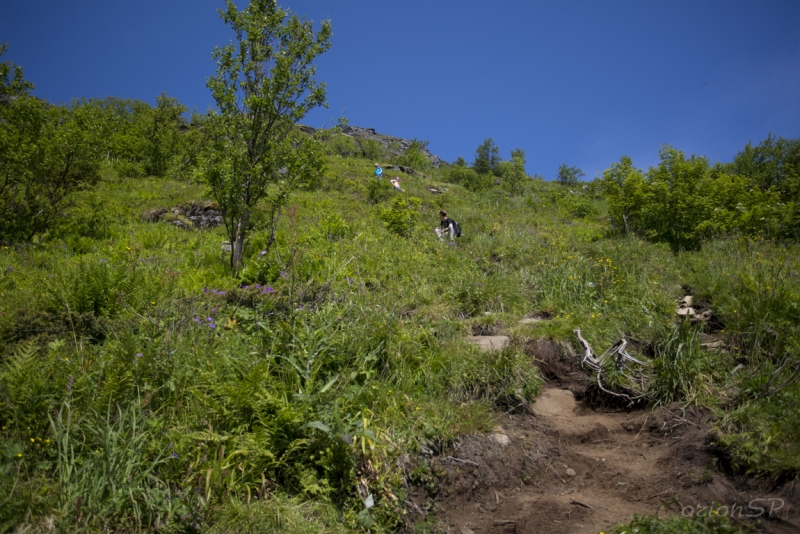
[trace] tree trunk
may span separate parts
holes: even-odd
[[[245,208],[238,222],[234,241],[232,245],[232,261],[231,265],[234,271],[238,273],[241,269],[243,265],[243,253],[245,234],[249,216],[249,211]]]

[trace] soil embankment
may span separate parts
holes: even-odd
[[[502,416],[492,435],[464,437],[449,450],[430,460],[447,474],[440,476],[434,500],[434,515],[455,533],[598,533],[636,513],[669,515],[714,512],[733,516],[767,533],[800,533],[800,499],[793,483],[777,487],[769,481],[731,477],[722,472],[709,440],[711,428],[708,412],[657,409],[631,410],[587,406],[587,380],[557,344],[541,340],[528,346],[530,353],[536,357],[548,382],[537,401],[526,412]],[[419,516],[432,497],[423,488],[410,488],[411,513]]]

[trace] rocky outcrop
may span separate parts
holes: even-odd
[[[224,221],[217,205],[210,202],[204,202],[197,201],[193,202],[187,202],[172,208],[158,208],[150,211],[144,214],[143,219],[147,222],[155,222],[162,221],[183,229],[199,229],[214,228],[222,225]]]
[[[394,156],[401,156],[411,145],[412,141],[410,140],[377,133],[374,128],[366,128],[350,125],[342,127],[341,132],[346,135],[358,139],[367,139],[375,141],[381,144],[387,155]],[[426,148],[422,148],[421,152],[427,157],[433,167],[437,168],[441,165],[445,164],[444,160],[433,154]],[[309,135],[313,135],[317,129],[300,124],[299,129]]]

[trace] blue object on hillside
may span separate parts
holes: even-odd
[[[381,178],[383,173],[383,170],[380,166],[376,168],[375,173],[375,177],[377,178]]]

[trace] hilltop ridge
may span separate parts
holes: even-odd
[[[357,126],[346,125],[341,128],[341,133],[346,136],[352,138],[358,143],[360,139],[372,140],[378,142],[383,148],[386,154],[392,156],[401,156],[405,151],[411,147],[413,141],[408,139],[377,133],[374,128],[368,128]],[[446,163],[446,162],[428,150],[427,147],[420,147],[419,150],[429,161],[434,168],[438,168]],[[317,129],[301,124],[300,129],[308,134],[312,134],[318,131]]]

